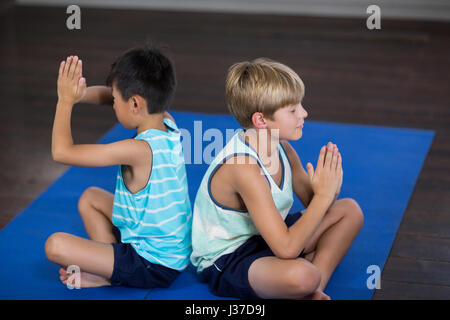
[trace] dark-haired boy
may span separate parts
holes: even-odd
[[[65,284],[72,279],[66,268],[71,265],[76,265],[81,269],[80,287],[92,287],[108,285],[120,285],[145,288],[169,286],[181,271],[187,267],[191,250],[191,206],[188,194],[184,158],[180,140],[180,132],[171,116],[166,112],[173,96],[176,85],[175,73],[171,61],[156,48],[144,47],[130,50],[116,60],[107,79],[108,87],[100,86],[86,87],[86,80],[82,76],[82,61],[76,56],[71,56],[60,64],[58,80],[58,99],[52,135],[52,154],[55,161],[71,165],[96,167],[119,165],[115,194],[96,187],[88,188],[79,199],[78,208],[90,240],[66,233],[54,233],[46,240],[45,251],[48,259],[62,266],[59,279]],[[70,124],[72,107],[77,101],[100,104],[112,103],[118,120],[126,129],[137,129],[137,137],[108,144],[75,145],[72,140]]]

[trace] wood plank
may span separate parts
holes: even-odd
[[[375,300],[448,300],[450,297],[450,287],[447,286],[424,284],[411,283],[387,280],[382,280],[380,289],[375,291],[372,299]]]
[[[444,262],[440,260],[425,260],[422,258],[418,259],[412,258],[405,258],[390,256],[386,264],[382,273],[381,283],[386,280],[405,282],[420,284],[424,284],[446,286],[450,286],[450,262]]]
[[[396,238],[390,253],[390,257],[407,258],[417,258],[427,260],[437,261],[450,263],[450,238],[434,237],[421,233],[399,232]],[[450,276],[450,265],[448,271]]]

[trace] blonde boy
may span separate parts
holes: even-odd
[[[308,162],[306,173],[297,154],[286,140],[299,140],[303,133],[303,126],[308,114],[302,104],[304,85],[298,75],[287,66],[267,59],[258,59],[251,62],[241,62],[230,67],[226,81],[226,97],[229,110],[244,129],[233,137],[210,165],[201,183],[194,205],[192,237],[193,252],[190,260],[197,268],[200,278],[209,283],[212,292],[221,296],[231,296],[244,299],[269,298],[302,299],[330,299],[323,291],[332,273],[347,251],[362,226],[363,214],[357,202],[351,199],[336,200],[341,188],[343,174],[341,156],[336,145],[330,142],[320,150],[316,169]],[[293,192],[307,208],[301,213],[287,215],[293,203]]]

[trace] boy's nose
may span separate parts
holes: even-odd
[[[308,113],[304,107],[302,105],[300,114],[301,118],[306,118],[308,117]]]

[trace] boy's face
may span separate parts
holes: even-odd
[[[112,93],[114,100],[113,107],[115,111],[117,119],[124,127],[128,129],[132,129],[132,125],[131,127],[129,123],[130,121],[129,111],[130,109],[128,101],[125,101],[120,93],[117,89],[113,83],[112,88]]]
[[[305,110],[301,103],[294,105],[290,105],[279,109],[275,112],[273,116],[273,120],[266,119],[267,129],[279,129],[279,140],[297,140],[301,138],[304,120],[308,115],[307,111]]]

